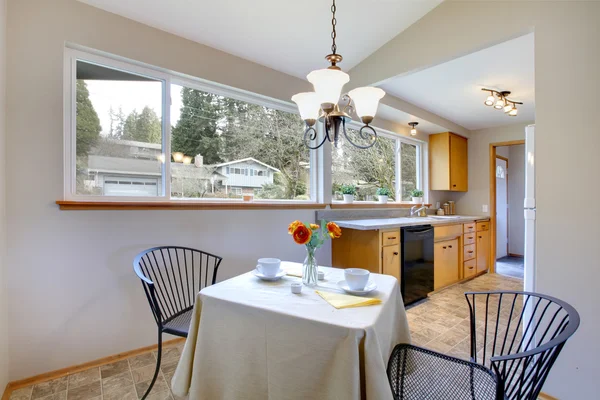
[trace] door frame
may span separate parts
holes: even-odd
[[[510,255],[509,250],[508,234],[509,230],[509,214],[510,210],[507,208],[506,228],[507,236],[507,251],[506,253],[508,257]],[[507,196],[506,202],[508,208],[509,189],[508,180],[508,176],[507,171],[505,171],[506,189],[506,198]],[[509,166],[509,159],[505,157],[498,155],[496,155],[496,159],[500,159],[506,162],[506,170],[508,170]],[[496,198],[495,196],[494,201]]]
[[[520,140],[515,140],[511,141],[490,143],[489,148],[490,153],[489,162],[489,167],[490,207],[490,228],[491,232],[490,237],[490,253],[489,266],[490,264],[489,273],[495,273],[496,265],[496,160],[497,156],[496,151],[497,147],[505,146],[520,145],[525,144],[525,139]]]

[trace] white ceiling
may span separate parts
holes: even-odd
[[[291,75],[304,78],[310,70],[327,67],[324,57],[331,52],[331,0],[261,0],[257,1],[217,0],[79,0],[85,3],[238,56]],[[442,0],[345,0],[337,2],[337,39],[338,51],[344,58],[340,66],[347,71],[437,6]]]
[[[389,121],[393,121],[410,129],[409,122],[418,122],[417,129],[420,132],[428,134],[444,132],[448,131],[449,129],[443,127],[429,122],[384,104],[380,104],[377,111],[377,117],[382,118]]]
[[[417,106],[447,119],[470,130],[479,129],[516,123],[533,121],[535,117],[534,68],[534,38],[532,33],[427,69],[411,74],[389,80],[380,86],[387,92]],[[518,117],[509,117],[501,110],[496,110],[483,104],[487,96],[486,92],[481,91],[482,87],[500,90],[509,90],[513,93],[507,98],[525,103],[518,107]]]

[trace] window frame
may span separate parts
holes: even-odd
[[[64,118],[63,123],[63,199],[67,201],[88,202],[174,202],[223,203],[241,203],[242,199],[213,198],[205,199],[171,197],[171,126],[170,121],[171,101],[171,85],[177,85],[210,93],[298,115],[297,107],[290,103],[202,79],[152,66],[143,63],[80,46],[67,43],[64,54],[63,79]],[[162,82],[162,152],[167,162],[163,163],[161,173],[163,194],[155,197],[133,196],[111,196],[81,195],[76,193],[76,82],[77,60],[148,77]],[[317,203],[318,171],[318,158],[314,151],[309,151],[310,200],[280,199],[254,199],[252,203]],[[303,132],[299,132],[300,138]]]

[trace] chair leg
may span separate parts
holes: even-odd
[[[162,332],[159,328],[158,333],[158,347],[157,360],[155,372],[152,380],[147,390],[143,396],[141,400],[145,400],[151,391],[157,379],[158,375],[160,371],[161,362],[162,350]]]

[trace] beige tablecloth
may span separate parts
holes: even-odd
[[[173,392],[181,397],[189,393],[190,400],[227,400],[358,399],[381,400],[392,399],[386,372],[387,361],[395,344],[411,341],[404,308],[397,280],[391,276],[372,274],[371,279],[379,288],[368,296],[378,297],[384,302],[380,305],[343,309],[336,309],[315,293],[314,289],[304,287],[300,295],[291,294],[290,283],[302,279],[288,276],[277,282],[263,282],[250,272],[203,289],[198,295],[189,333],[182,356],[172,381]],[[343,279],[343,270],[320,267],[325,272],[326,280],[320,281],[318,289],[336,291],[336,283]],[[284,263],[283,268],[300,268],[300,264]]]

